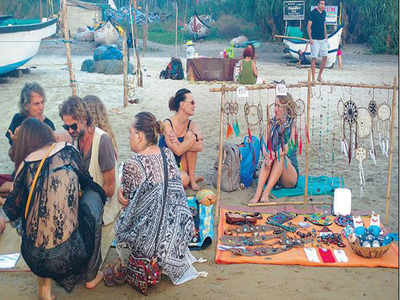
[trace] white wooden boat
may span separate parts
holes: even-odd
[[[33,20],[30,24],[28,20],[20,20],[24,21],[18,24],[18,20],[12,18],[8,16],[0,17],[0,75],[10,72],[25,64],[37,54],[42,39],[52,36],[56,33],[56,29],[57,19],[55,18],[49,20],[45,19],[41,22]]]
[[[94,39],[96,43],[96,44],[105,45],[109,45],[116,44],[120,35],[118,31],[112,24],[110,21],[107,21],[101,28],[97,29],[94,33]]]
[[[336,61],[337,53],[338,48],[340,43],[342,31],[344,29],[341,27],[334,32],[328,35],[328,56],[327,60],[326,67],[332,67]],[[297,60],[299,59],[298,51],[300,50],[304,52],[306,47],[307,42],[306,41],[291,39],[283,39],[284,46],[285,44],[284,52],[289,54],[292,57]],[[305,55],[306,59],[311,63],[311,52],[310,45],[308,45]],[[317,62],[321,62],[321,58],[317,58]]]

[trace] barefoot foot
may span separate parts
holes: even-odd
[[[103,272],[101,271],[100,270],[97,274],[96,278],[89,282],[85,282],[87,283],[85,285],[87,289],[93,289],[95,287],[103,280],[104,276]]]
[[[249,202],[249,204],[251,204],[258,203],[260,199],[260,197],[258,197],[254,196]]]

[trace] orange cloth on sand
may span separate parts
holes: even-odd
[[[268,260],[265,256],[240,256],[234,255],[229,251],[223,251],[218,249],[218,245],[221,245],[219,238],[223,235],[224,231],[233,227],[237,227],[226,223],[225,214],[228,210],[221,208],[218,230],[218,239],[217,243],[216,256],[215,260],[217,264],[237,264],[244,263],[263,264],[286,265],[322,266],[331,267],[377,267],[398,268],[398,247],[396,243],[392,242],[388,251],[380,258],[364,258],[355,254],[344,237],[343,240],[347,247],[343,248],[340,248],[336,246],[327,246],[321,243],[319,247],[323,247],[332,249],[343,249],[345,252],[348,259],[348,263],[323,263],[322,259],[319,254],[318,255],[320,262],[309,262],[303,249],[304,248],[294,248],[288,251],[278,254],[268,256]],[[329,227],[332,231],[338,233],[344,228],[333,223]],[[301,231],[311,231],[312,227],[316,229],[318,235],[323,226],[310,225],[313,226]],[[298,216],[291,221],[295,224],[304,220],[304,216]],[[263,214],[263,220],[258,220],[257,225],[264,225],[268,214]],[[369,218],[363,218],[364,223],[367,227]],[[311,244],[306,244],[305,247],[313,247]],[[315,245],[314,247],[318,253],[318,249]],[[332,221],[335,218],[331,215]]]

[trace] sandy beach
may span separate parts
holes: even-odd
[[[379,268],[344,268],[256,265],[218,265],[214,263],[215,247],[214,243],[207,250],[193,252],[195,256],[208,258],[208,262],[197,266],[199,270],[209,272],[208,277],[197,279],[176,288],[167,278],[149,292],[147,299],[341,299],[398,299],[398,270]],[[219,87],[220,83],[192,83],[188,81],[159,80],[159,72],[165,68],[175,51],[174,47],[149,43],[150,50],[141,57],[144,87],[136,89],[139,104],[130,104],[123,109],[123,75],[90,74],[80,71],[81,61],[92,56],[95,45],[81,42],[72,44],[72,63],[78,85],[78,96],[93,94],[100,97],[107,107],[110,120],[117,138],[120,162],[130,157],[128,127],[134,115],[141,111],[152,111],[160,121],[172,115],[168,108],[168,99],[180,88],[186,87],[192,91],[196,104],[196,111],[193,118],[200,127],[204,136],[204,151],[198,156],[197,173],[205,177],[207,183],[217,157],[220,94],[208,91],[213,87]],[[360,106],[366,107],[371,99],[370,90],[364,89],[322,88],[314,87],[311,102],[312,128],[310,132],[311,145],[310,160],[310,175],[343,176],[346,186],[352,189],[352,209],[378,212],[384,221],[388,161],[378,149],[376,166],[370,158],[363,163],[366,182],[364,192],[360,193],[358,161],[353,160],[350,166],[340,152],[341,125],[337,112],[337,103],[340,98],[352,99]],[[0,85],[0,105],[3,115],[0,132],[5,133],[13,115],[18,109],[17,105],[20,91],[25,82],[36,81],[45,88],[47,99],[45,113],[54,123],[57,129],[61,129],[62,122],[58,115],[58,105],[71,94],[64,45],[60,40],[47,40],[42,43],[40,51],[26,66],[31,68],[31,72],[20,78],[10,78]],[[398,57],[387,55],[370,55],[366,47],[361,45],[346,45],[343,51],[343,71],[336,68],[324,70],[323,79],[329,81],[375,84],[392,84],[394,77],[398,72]],[[284,79],[288,85],[307,80],[307,69],[287,66],[282,54],[282,46],[277,43],[264,43],[257,50],[257,64],[260,76],[267,82]],[[36,295],[36,278],[30,273],[0,273],[1,299],[34,299]],[[59,287],[54,287],[58,299],[109,299],[114,296],[120,299],[145,299],[128,286],[108,288],[101,283],[96,289],[89,291],[82,286],[77,287],[70,295]],[[388,227],[397,232],[398,228],[398,108],[397,104],[393,150],[392,184]],[[255,191],[256,183],[248,189],[231,193],[222,193],[221,205],[245,205]],[[216,42],[201,42],[196,44],[196,50],[201,56],[216,57],[228,43]],[[8,141],[4,136],[0,141],[0,168],[2,173],[12,172],[13,166],[8,157]],[[273,102],[273,93],[257,92],[250,93],[249,103],[266,105]],[[375,100],[379,104],[388,102],[391,107],[392,96],[391,92],[375,90]],[[242,134],[240,138],[230,138],[230,142],[239,143],[247,130],[244,118],[242,101],[240,105],[239,124]],[[306,89],[290,89],[294,97],[306,100]],[[300,173],[304,173],[304,154],[299,157]],[[359,143],[369,150],[368,139],[360,139]],[[111,248],[107,262],[117,254]],[[242,50],[237,48],[235,53],[238,58]],[[333,147],[335,149],[333,162],[331,157]],[[258,129],[253,127],[252,132],[258,134]],[[227,94],[227,100],[233,95]],[[183,54],[183,48],[178,51]]]

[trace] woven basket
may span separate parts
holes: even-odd
[[[353,244],[349,241],[348,241],[353,251],[354,252],[358,255],[367,258],[379,258],[383,256],[388,250],[390,246],[390,244],[380,247],[370,247],[372,248],[366,247],[362,247],[357,239]]]

